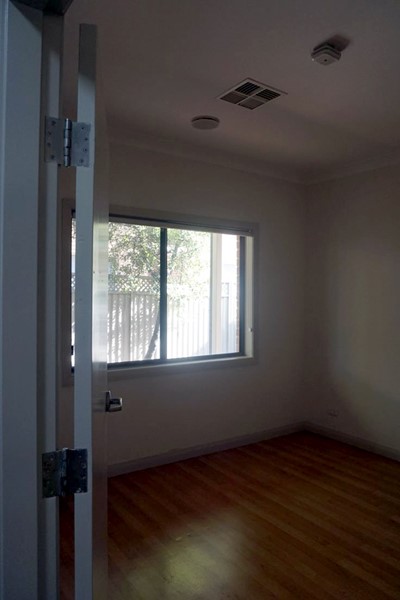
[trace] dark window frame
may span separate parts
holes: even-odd
[[[208,218],[168,215],[168,218],[149,215],[150,211],[117,208],[109,212],[109,221],[155,226],[165,231],[169,228],[174,228],[213,233],[226,233],[239,236],[239,319],[238,328],[239,340],[238,351],[234,352],[173,358],[166,358],[161,353],[161,327],[166,328],[166,315],[162,326],[162,313],[166,311],[166,306],[161,310],[160,319],[160,358],[134,361],[126,361],[107,363],[108,372],[136,370],[142,367],[149,368],[160,366],[194,364],[218,362],[233,359],[254,358],[254,304],[255,282],[254,278],[255,268],[254,263],[257,225],[248,223],[241,223],[234,221]],[[70,375],[65,376],[65,360],[64,358],[63,377],[64,383],[71,384],[70,378],[74,370],[69,360],[68,371]],[[70,224],[75,212],[72,201],[65,201]],[[247,239],[252,239],[250,264],[247,255]],[[69,275],[71,275],[71,254],[69,249]],[[70,302],[69,300],[69,324],[71,323]],[[249,304],[248,297],[249,290],[252,299]],[[248,316],[248,310],[250,306],[251,319]],[[65,224],[63,230],[63,240],[65,237]],[[251,265],[250,278],[247,271]],[[65,255],[62,260],[65,269]],[[63,330],[65,331],[65,316]],[[166,273],[166,264],[163,269]],[[166,337],[164,333],[165,346]]]

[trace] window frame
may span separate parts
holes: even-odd
[[[225,366],[254,362],[255,356],[255,304],[256,282],[255,278],[256,252],[258,241],[258,224],[234,220],[205,217],[197,215],[158,211],[113,205],[109,210],[109,221],[137,224],[163,228],[173,228],[204,232],[232,234],[240,237],[239,272],[239,350],[236,352],[174,358],[160,358],[137,361],[129,361],[108,363],[108,372],[112,379],[140,373],[164,373],[182,366],[186,371],[190,365],[195,368],[207,366]],[[61,360],[62,380],[64,385],[71,385],[73,381],[73,367],[71,367],[71,255],[71,227],[74,211],[74,201],[64,200],[62,204],[61,231],[61,280],[60,284],[61,302]]]

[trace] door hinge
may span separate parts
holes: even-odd
[[[74,449],[64,448],[64,449],[52,452],[42,454],[42,497],[47,498],[57,496],[64,496],[74,494],[87,492],[87,449]]]
[[[90,163],[90,135],[91,125],[83,122],[75,122],[69,119],[45,117],[45,162],[57,162],[57,164],[67,167],[89,167]]]

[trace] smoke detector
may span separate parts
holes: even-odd
[[[336,47],[329,43],[326,42],[316,47],[312,52],[311,55],[312,60],[326,66],[335,62],[339,61],[341,57],[341,53]]]

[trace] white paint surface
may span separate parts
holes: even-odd
[[[105,151],[106,143],[103,127],[102,107],[97,100],[96,88],[97,80],[97,31],[94,25],[81,25],[79,36],[79,56],[77,110],[78,122],[91,123],[89,140],[91,152],[89,167],[76,170],[76,255],[75,348],[74,425],[74,448],[87,448],[87,493],[74,495],[74,526],[75,600],[86,600],[90,598],[106,600],[107,596],[107,425],[105,406],[105,392],[108,386],[107,377],[107,339],[106,334],[107,304],[107,267],[108,221],[107,171],[108,163]]]
[[[255,274],[258,286],[256,305],[257,312],[256,365],[192,371],[189,367],[174,375],[143,376],[113,383],[113,393],[124,398],[124,411],[109,418],[109,460],[111,464],[177,449],[209,443],[288,424],[298,420],[302,372],[301,365],[303,341],[303,273],[304,209],[302,192],[292,184],[273,182],[267,179],[244,173],[150,152],[138,151],[128,146],[113,146],[111,153],[111,202],[127,205],[221,218],[231,218],[259,223],[259,246],[258,267]]]
[[[301,398],[303,333],[304,208],[302,191],[294,185],[270,180],[246,173],[124,146],[113,145],[111,149],[111,203],[219,218],[235,219],[259,223],[259,248],[258,267],[255,275],[258,285],[256,308],[258,315],[256,364],[196,370],[185,364],[178,372],[138,375],[132,370],[132,378],[111,382],[113,394],[124,397],[123,413],[109,415],[109,465],[172,451],[216,442],[298,422],[301,411]],[[67,404],[68,391],[64,390],[64,409]]]
[[[7,0],[0,2],[0,279],[0,529],[0,598],[8,599],[35,600],[38,596],[38,527],[37,516],[38,496],[40,492],[37,453],[37,291],[38,287],[37,276],[38,263],[37,248],[38,191],[41,42],[42,16],[38,11],[25,7],[17,7]]]
[[[307,419],[314,424],[400,451],[400,174],[398,168],[391,167],[308,188],[309,198],[307,221],[307,321],[308,393],[310,401]],[[331,411],[338,412],[337,417],[328,416]]]
[[[73,4],[67,16],[67,27],[80,19],[98,23],[103,56],[106,103],[114,137],[187,155],[192,154],[205,160],[225,163],[229,160],[252,170],[269,170],[272,175],[302,179],[340,170],[354,163],[400,156],[400,79],[398,75],[400,4],[397,0],[231,0],[134,0],[81,0]],[[288,94],[253,111],[221,101],[217,97],[248,77],[284,91]],[[338,63],[325,67],[311,61],[312,48],[334,35],[344,36],[349,43]],[[215,131],[197,131],[190,126],[191,119],[198,114],[216,115],[222,123]]]
[[[395,166],[308,187],[282,183],[242,172],[120,145],[113,145],[111,155],[111,203],[122,205],[258,222],[260,229],[259,259],[256,274],[259,284],[257,307],[259,320],[257,362],[244,366],[192,369],[187,365],[171,371],[128,376],[112,383],[113,393],[124,397],[124,412],[109,418],[109,466],[176,451],[180,451],[303,421],[385,448],[400,449],[398,426],[400,414],[399,391],[399,263],[400,205],[398,201],[400,176]],[[63,389],[63,407],[68,406],[69,389]]]

